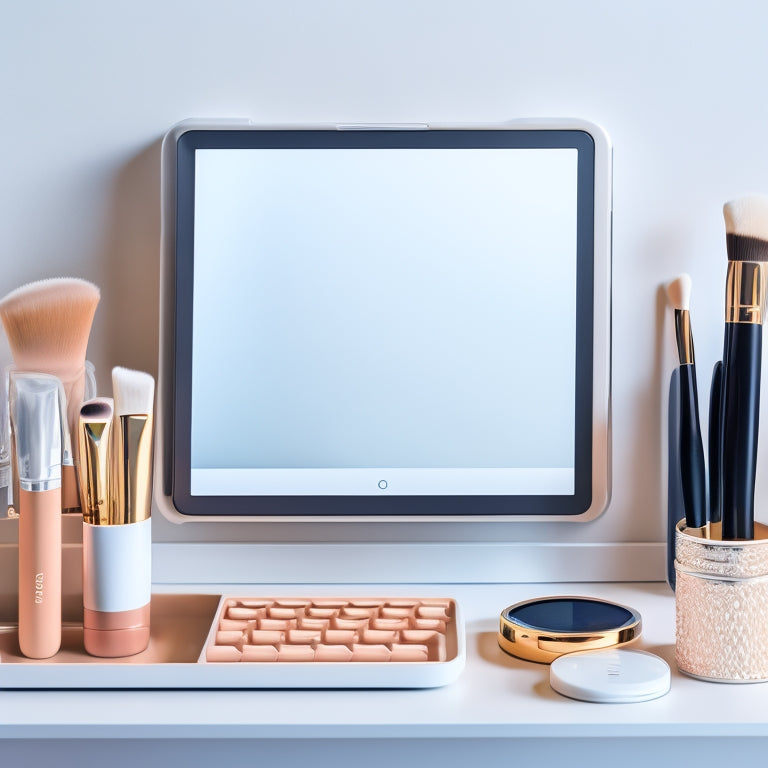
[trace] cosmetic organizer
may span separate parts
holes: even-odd
[[[676,532],[676,660],[679,670],[696,678],[720,682],[754,682],[768,680],[768,526],[755,522],[755,539],[747,541],[725,541],[701,538],[686,532],[685,521],[679,521]]]
[[[0,688],[106,688],[121,689],[186,688],[250,689],[263,688],[427,688],[445,685],[457,679],[465,664],[464,624],[458,604],[450,598],[364,597],[258,597],[205,594],[155,594],[152,599],[151,639],[146,651],[129,657],[106,659],[89,656],[84,650],[82,624],[64,626],[61,650],[53,657],[42,661],[24,658],[19,651],[17,628],[12,623],[0,628]]]

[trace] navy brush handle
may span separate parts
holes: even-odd
[[[670,380],[668,403],[668,417],[667,446],[668,450],[667,485],[667,580],[673,592],[676,588],[675,553],[676,525],[685,516],[682,492],[680,450],[680,385],[679,381],[680,371],[677,366],[672,372]]]
[[[689,528],[697,528],[705,526],[707,522],[707,484],[705,463],[698,411],[698,399],[695,368],[693,364],[680,365],[680,454],[682,489],[686,524]]]
[[[710,523],[720,523],[722,519],[722,501],[721,492],[722,488],[721,469],[721,425],[722,379],[723,366],[722,361],[717,361],[714,367],[711,384],[710,397],[708,447],[709,475],[709,517]]]
[[[724,539],[752,539],[754,534],[754,501],[759,413],[762,325],[754,323],[726,323],[725,356],[723,363],[723,380],[721,426],[722,432],[721,468],[722,490],[722,534]]]

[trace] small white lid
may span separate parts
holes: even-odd
[[[566,654],[553,661],[550,667],[550,684],[555,691],[574,699],[602,703],[628,703],[645,701],[662,696],[670,690],[670,666],[660,657],[644,651],[621,649],[606,649]]]

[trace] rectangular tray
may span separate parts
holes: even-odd
[[[454,599],[366,597],[287,598],[189,594],[157,594],[152,597],[151,639],[148,649],[134,656],[116,659],[90,657],[83,648],[82,625],[64,626],[61,650],[52,658],[43,660],[27,659],[19,651],[16,625],[0,626],[0,689],[72,688],[85,689],[156,689],[363,688],[425,688],[443,686],[457,679],[465,664],[465,629],[459,606]],[[330,607],[335,602],[339,611],[346,606],[345,616],[338,616],[328,640],[348,640],[351,654],[344,654],[349,660],[216,661],[212,659],[250,657],[254,632],[298,630],[291,635],[286,634],[277,651],[278,658],[296,655],[308,658],[307,646],[325,645],[322,635],[307,635],[299,630],[298,616],[293,626],[272,630],[278,617],[307,604],[306,618],[311,619],[312,608]],[[333,630],[349,618],[346,614],[382,606],[402,610],[408,604],[412,624],[420,613],[437,613],[437,604],[445,604],[447,617],[441,639],[415,634],[392,638],[379,634],[387,621],[377,623],[368,635],[359,630],[356,637],[333,636]],[[226,614],[230,606],[255,609],[256,613],[236,631]],[[392,639],[398,640],[385,661],[352,660],[385,655],[381,647],[392,646]],[[385,610],[383,620],[400,611]],[[420,648],[416,653],[405,646],[411,644]],[[241,632],[241,639],[234,638],[233,631]],[[333,656],[326,647],[322,655]],[[240,647],[246,653],[233,654]]]

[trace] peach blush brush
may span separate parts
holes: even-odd
[[[30,283],[13,290],[0,301],[0,318],[4,326],[16,369],[20,371],[46,373],[57,377],[63,383],[67,404],[67,423],[70,436],[75,434],[80,405],[84,396],[86,351],[93,319],[100,297],[99,289],[90,282],[75,278],[54,278]],[[65,464],[62,471],[62,505],[64,510],[79,510],[79,499],[75,466],[76,455],[72,461]]]

